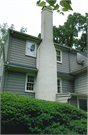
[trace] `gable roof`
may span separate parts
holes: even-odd
[[[86,57],[88,57],[88,53],[86,52],[77,52],[80,54]]]

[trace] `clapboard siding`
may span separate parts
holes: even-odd
[[[26,66],[35,67],[36,67],[36,58],[35,57],[27,56],[25,55],[26,45],[26,40],[20,39],[13,37],[12,36],[9,48],[9,54],[8,61],[11,63],[22,65]]]
[[[76,76],[74,84],[74,87],[75,93],[82,93],[87,94],[87,73],[86,73]]]
[[[62,63],[58,63],[57,61],[57,71],[60,72],[69,73],[69,63],[68,56],[68,52],[62,51]]]
[[[5,63],[7,60],[8,49],[9,41],[9,36],[8,34],[6,41],[4,45],[5,57]]]
[[[70,100],[70,104],[76,107],[77,107],[77,97],[76,96],[72,96]]]
[[[6,77],[4,80],[4,84],[6,84],[6,90],[4,86],[5,92],[7,92],[19,94],[24,96],[28,96],[34,98],[35,98],[35,93],[26,93],[25,91],[25,87],[26,73],[22,73],[18,72],[9,71],[5,73],[5,77],[7,76],[7,80],[6,82]]]
[[[71,71],[74,71],[79,69],[83,67],[83,66],[78,64],[77,61],[77,54],[74,53],[70,53],[70,67]]]
[[[77,60],[84,61],[83,67],[88,65],[88,58],[78,53],[77,56]]]
[[[63,79],[62,82],[62,93],[64,93],[68,92],[73,93],[74,91],[74,81],[73,80],[71,81],[72,80],[67,80]]]

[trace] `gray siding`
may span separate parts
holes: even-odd
[[[70,100],[70,104],[76,107],[77,107],[77,97],[76,96],[72,96]]]
[[[72,80],[67,80],[63,79],[62,82],[62,93],[67,93],[68,92],[73,93],[74,91],[74,81],[73,80],[71,81]]]
[[[70,67],[71,71],[74,71],[79,69],[83,67],[83,66],[78,64],[77,61],[77,54],[74,53],[70,53]]]
[[[57,61],[57,71],[60,72],[69,73],[69,63],[68,56],[68,52],[62,51],[62,63],[58,63]]]
[[[7,59],[8,50],[9,40],[9,34],[7,38],[7,39],[4,45],[5,55],[5,63]]]
[[[33,67],[36,67],[36,58],[34,57],[27,56],[25,55],[26,45],[26,40],[24,40],[12,37],[10,40],[9,53],[8,61],[11,63],[22,65]]]
[[[10,71],[6,71],[5,76],[4,82],[4,86],[3,91],[17,94],[25,96],[29,96],[30,97],[35,98],[35,93],[29,93],[25,92],[25,86],[26,74],[24,73],[14,72]]]
[[[76,76],[74,84],[74,89],[75,93],[80,93],[87,94],[87,73],[83,73],[83,74]]]
[[[77,60],[81,60],[82,61],[83,59],[84,63],[83,67],[88,65],[88,58],[78,53],[77,56]]]

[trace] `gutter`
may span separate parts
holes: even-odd
[[[42,38],[35,37],[27,34],[26,33],[22,33],[14,30],[9,29],[10,34],[15,37],[19,37],[23,39],[35,41],[37,43],[41,43],[42,39]]]

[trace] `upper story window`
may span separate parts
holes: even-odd
[[[62,81],[59,77],[57,80],[57,93],[62,93]]]
[[[26,92],[33,92],[34,90],[34,76],[29,74],[27,74],[26,78],[25,91]]]
[[[57,62],[62,63],[62,51],[60,50],[56,50],[57,60]]]
[[[35,57],[36,55],[36,44],[32,42],[28,41],[27,40],[26,47],[26,55],[33,56]]]

